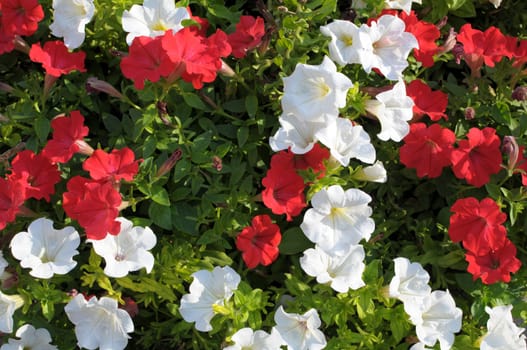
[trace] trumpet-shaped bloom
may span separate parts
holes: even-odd
[[[485,254],[481,255],[477,255],[469,251],[466,255],[465,259],[469,264],[467,271],[473,275],[473,279],[481,278],[481,279],[484,284],[492,284],[501,281],[508,283],[511,279],[510,274],[518,271],[523,263],[516,257],[517,250],[514,244],[510,240],[506,239],[501,247],[496,247]]]
[[[427,346],[432,346],[439,340],[441,350],[447,350],[451,348],[454,342],[454,333],[460,332],[462,320],[462,310],[456,307],[454,299],[448,291],[442,291],[438,290],[431,293],[419,302],[406,303],[405,308],[406,312],[410,315],[410,320],[416,327],[416,333],[419,340]]]
[[[223,267],[216,267],[211,271],[205,270],[201,270],[192,274],[194,279],[189,288],[190,293],[182,296],[179,310],[184,320],[188,322],[195,322],[195,328],[199,331],[205,332],[213,329],[210,322],[215,313],[214,309],[214,305],[223,306],[225,302],[231,298],[241,279],[239,275],[229,266]]]
[[[83,169],[89,172],[92,179],[99,181],[109,181],[113,183],[117,183],[122,180],[128,181],[132,181],[134,177],[138,172],[139,160],[135,160],[134,152],[129,147],[125,147],[119,150],[114,149],[110,154],[102,150],[95,150],[91,156],[83,162]]]
[[[17,339],[9,338],[8,343],[1,346],[0,350],[19,350],[23,349],[38,350],[54,350],[58,349],[57,346],[49,344],[52,340],[51,336],[47,329],[41,328],[35,329],[31,324],[25,324],[18,329],[15,336],[21,339]]]
[[[313,121],[304,119],[303,117],[290,113],[286,114],[284,113],[279,118],[280,127],[275,134],[275,135],[269,138],[269,143],[273,151],[277,152],[281,150],[289,149],[296,154],[303,154],[310,151],[317,141],[316,134],[317,131],[325,126],[324,120],[329,119],[328,117]]]
[[[408,122],[412,119],[414,102],[406,93],[406,88],[403,81],[398,81],[391,90],[379,93],[374,100],[370,100],[366,101],[366,110],[370,113],[377,117],[381,124],[381,132],[377,135],[379,139],[386,141],[390,139],[397,142],[401,141],[409,132],[410,128]]]
[[[65,311],[68,318],[75,326],[75,332],[79,347],[88,349],[113,350],[118,350],[125,349],[130,337],[128,334],[134,331],[134,327],[133,322],[129,314],[125,310],[118,308],[117,300],[107,297],[102,297],[99,299],[92,297],[87,301],[83,294],[77,294],[65,307]]]
[[[248,268],[253,268],[260,264],[266,266],[275,261],[279,254],[278,246],[282,238],[279,226],[272,223],[271,218],[267,215],[256,215],[251,222],[251,226],[245,227],[237,237],[236,242],[236,247],[242,251],[242,257]]]
[[[52,6],[53,8],[54,21],[49,27],[54,36],[63,38],[65,46],[72,50],[81,46],[85,38],[85,27],[91,20],[95,11],[93,0],[53,0]]]
[[[7,178],[9,179],[0,178],[0,230],[4,229],[7,223],[14,221],[16,216],[24,202],[26,198],[26,192],[27,182],[24,178],[20,179]]]
[[[69,51],[62,41],[47,41],[42,48],[40,43],[33,44],[30,49],[29,56],[32,62],[41,63],[47,74],[57,78],[72,71],[77,70],[84,73],[86,70],[84,62],[86,56],[85,52],[80,51],[74,53]]]
[[[352,86],[351,80],[342,73],[337,72],[335,64],[326,55],[322,63],[318,65],[297,64],[294,71],[290,76],[283,78],[284,88],[284,94],[281,102],[284,113],[292,113],[307,120],[313,120],[322,118],[325,113],[335,117],[338,115],[338,109],[346,106],[346,96],[347,92]]]
[[[319,350],[325,347],[327,343],[323,332],[318,329],[321,325],[321,322],[317,311],[312,308],[302,315],[294,313],[286,313],[281,305],[276,311],[274,318],[276,325],[274,328],[279,334],[282,339],[284,344],[291,350]]]
[[[420,299],[427,297],[431,292],[431,287],[428,285],[430,277],[426,270],[418,263],[416,262],[411,263],[407,258],[402,257],[394,258],[394,266],[395,274],[390,283],[389,288],[389,293],[390,297],[396,298],[402,301],[406,308],[409,303],[418,303]]]
[[[318,245],[327,253],[341,256],[348,252],[349,246],[358,244],[363,239],[368,240],[375,227],[375,223],[370,217],[372,213],[372,209],[367,205],[371,200],[370,196],[364,192],[358,189],[349,189],[345,191],[340,185],[334,185],[323,189],[313,195],[311,202],[312,208],[306,211],[302,224],[300,226],[307,238]]]
[[[48,158],[53,162],[64,163],[70,160],[75,152],[91,153],[94,150],[82,139],[89,134],[89,129],[84,124],[84,116],[77,110],[71,112],[69,117],[61,116],[54,118],[51,122],[51,127],[53,130],[52,139],[47,142],[42,151],[42,155]]]
[[[15,311],[23,305],[23,298],[19,295],[6,295],[0,291],[0,332],[7,333],[11,333],[13,330],[13,315]]]
[[[302,268],[307,274],[316,278],[317,282],[323,284],[330,283],[331,288],[340,293],[344,293],[351,289],[355,290],[360,288],[366,284],[362,279],[362,274],[365,268],[364,260],[365,254],[362,245],[350,245],[347,252],[340,256],[330,255],[325,252],[316,245],[315,248],[311,248],[304,251],[304,255],[300,259],[300,263]]]
[[[501,143],[495,129],[487,127],[481,130],[477,128],[471,128],[467,134],[467,140],[463,140],[459,141],[459,147],[453,151],[451,157],[452,165],[452,169],[456,177],[466,180],[470,184],[477,187],[481,187],[490,181],[490,176],[497,173],[501,170],[502,156],[500,147]]]
[[[76,266],[77,262],[73,260],[73,256],[78,254],[77,248],[80,244],[80,236],[74,227],[68,226],[60,230],[53,229],[53,221],[45,218],[39,218],[30,224],[27,231],[17,233],[11,241],[10,245],[13,256],[20,261],[21,266],[25,268],[31,268],[30,275],[39,278],[49,279],[55,274],[66,274]]]
[[[239,21],[236,25],[236,31],[228,35],[228,41],[232,49],[232,53],[234,57],[239,58],[245,57],[247,51],[257,47],[260,43],[265,33],[264,21],[261,17],[241,16]]]
[[[353,178],[358,180],[365,181],[384,183],[387,181],[387,173],[385,167],[381,161],[376,161],[373,165],[362,168],[353,174]]]
[[[491,308],[486,306],[485,310],[490,316],[487,322],[487,333],[483,338],[480,345],[480,350],[497,350],[506,349],[523,350],[527,349],[527,345],[525,335],[521,334],[526,330],[524,328],[520,328],[514,323],[511,311],[513,307],[512,305],[504,305]]]
[[[38,23],[45,17],[43,9],[38,0],[11,0],[7,1],[5,0],[1,2],[1,25],[8,35],[13,35],[30,36],[35,33],[38,28]]]
[[[325,118],[325,127],[316,132],[315,136],[323,144],[330,149],[331,155],[344,166],[348,166],[351,158],[356,158],[367,163],[374,163],[376,156],[376,151],[370,140],[369,136],[360,125],[354,125],[349,119],[343,118]]]
[[[264,331],[260,330],[253,331],[251,328],[242,328],[235,333],[231,337],[231,341],[235,343],[222,349],[225,350],[247,350],[251,349],[256,350],[281,350],[282,340],[276,331],[275,331],[270,334]]]
[[[403,10],[405,13],[409,14],[411,10],[412,3],[416,3],[420,4],[423,2],[420,0],[385,0],[385,7],[391,9],[396,9]]]
[[[372,43],[371,52],[361,63],[364,69],[368,74],[373,68],[377,68],[388,80],[400,80],[404,69],[408,66],[407,58],[411,50],[418,47],[418,43],[416,37],[412,34],[405,31],[406,27],[404,21],[397,17],[392,15],[383,15],[375,21],[371,22],[370,26],[365,29],[369,35]]]
[[[162,35],[168,30],[172,30],[174,33],[183,28],[182,21],[191,18],[190,14],[185,7],[176,7],[173,0],[144,0],[143,5],[133,5],[129,11],[125,10],[122,16],[122,24],[124,31],[129,33],[126,38],[127,45],[131,45],[135,37],[144,36],[153,37]]]
[[[322,34],[331,38],[329,45],[329,53],[331,59],[341,65],[356,63],[360,63],[368,59],[368,57],[371,53],[372,44],[371,39],[365,29],[365,25],[362,25],[359,29],[353,22],[342,20],[334,20],[334,21],[319,28]]]
[[[414,102],[413,113],[414,111],[414,121],[420,119],[425,114],[429,116],[431,120],[438,121],[442,118],[448,119],[447,115],[444,113],[448,104],[448,95],[441,91],[432,91],[428,85],[419,79],[416,79],[409,83],[406,88],[407,94]]]
[[[440,176],[444,167],[449,166],[451,162],[451,156],[456,138],[454,132],[449,129],[441,127],[439,124],[433,124],[428,127],[423,123],[413,123],[410,128],[410,132],[404,139],[404,144],[400,149],[400,160],[406,167],[416,169],[418,177],[428,176],[430,178],[434,178]]]
[[[61,179],[59,170],[56,164],[52,163],[49,159],[41,154],[36,154],[30,150],[25,150],[18,153],[11,163],[11,168],[12,172],[8,177],[15,179],[21,179],[27,181],[26,192],[26,198],[44,199],[49,202],[51,194],[55,193],[55,186]]]
[[[108,235],[100,240],[87,240],[93,244],[95,252],[100,256],[104,258],[106,266],[104,272],[107,276],[116,278],[125,276],[131,271],[136,271],[144,267],[149,274],[152,269],[154,264],[154,256],[148,251],[156,245],[157,240],[156,236],[149,227],[144,227],[133,226],[132,222],[121,216],[116,219],[121,225],[120,232],[116,235]]]

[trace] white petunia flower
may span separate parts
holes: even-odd
[[[403,10],[406,14],[410,14],[411,10],[412,3],[414,2],[420,4],[423,2],[420,0],[385,0],[386,8],[390,9],[394,9]]]
[[[375,223],[370,217],[372,213],[372,209],[367,205],[371,200],[370,196],[364,192],[358,189],[349,189],[345,191],[340,185],[334,185],[316,192],[311,201],[312,208],[306,211],[302,224],[300,226],[307,238],[319,245],[327,254],[344,255],[348,250],[350,245],[356,245],[363,239],[368,240],[375,228]]]
[[[462,320],[462,310],[456,307],[454,299],[448,291],[442,291],[438,290],[419,300],[421,302],[413,302],[405,304],[405,311],[409,314],[411,322],[416,326],[416,333],[420,342],[427,346],[433,346],[439,340],[441,350],[447,350],[451,348],[454,342],[454,333],[460,332]]]
[[[402,72],[408,65],[407,58],[411,50],[418,47],[418,42],[414,35],[405,31],[406,26],[403,20],[393,15],[383,15],[377,21],[373,21],[370,26],[366,26],[364,30],[369,34],[372,45],[372,50],[371,55],[367,56],[361,63],[364,69],[368,74],[373,68],[377,68],[388,80],[398,80],[402,78]]]
[[[362,168],[353,174],[353,178],[363,181],[367,181],[381,183],[385,183],[387,180],[387,173],[382,162],[377,160],[373,165]]]
[[[4,252],[0,251],[0,276],[4,274],[6,266],[7,267],[8,267],[8,263],[6,259],[4,258],[3,253]]]
[[[334,20],[334,21],[320,28],[322,34],[331,38],[331,42],[329,44],[329,53],[331,59],[341,65],[356,63],[359,64],[365,60],[370,56],[373,49],[373,47],[370,36],[364,28],[363,24],[359,29],[353,22],[342,20]]]
[[[74,227],[68,226],[56,231],[53,227],[53,221],[45,218],[40,218],[33,221],[29,226],[27,232],[18,232],[12,239],[10,244],[12,255],[17,259],[21,261],[20,265],[25,268],[31,268],[30,275],[38,278],[49,279],[55,274],[63,275],[69,272],[76,266],[77,262],[73,260],[73,256],[78,254],[77,248],[80,244],[80,236]]]
[[[15,336],[21,339],[8,338],[8,344],[1,345],[0,350],[57,350],[58,348],[54,345],[49,344],[52,340],[51,336],[47,329],[43,328],[35,329],[31,324],[25,324],[18,329]]]
[[[184,320],[190,323],[195,321],[195,328],[199,331],[203,332],[213,330],[210,322],[215,313],[214,309],[214,305],[223,306],[226,300],[231,298],[241,279],[239,275],[229,266],[223,267],[215,267],[213,271],[203,270],[198,271],[192,274],[194,279],[189,288],[190,293],[185,295],[181,298],[179,310]]]
[[[126,38],[127,45],[131,45],[135,37],[140,36],[145,36],[153,37],[165,34],[165,30],[172,30],[174,33],[183,28],[182,21],[186,19],[190,19],[190,15],[185,7],[176,7],[174,0],[144,0],[143,5],[133,5],[129,11],[124,11],[122,17],[122,24],[124,31],[129,33]]]
[[[327,344],[324,333],[318,329],[322,325],[318,314],[316,310],[312,308],[302,315],[294,313],[289,314],[284,311],[281,305],[277,310],[274,317],[276,324],[275,328],[284,342],[290,350],[316,350],[323,349]]]
[[[424,343],[418,342],[411,346],[409,350],[424,350],[433,349],[431,348],[426,347]]]
[[[489,0],[489,2],[493,4],[496,7],[494,8],[498,8],[501,4],[502,0]]]
[[[320,129],[316,132],[315,137],[323,144],[330,149],[331,155],[340,163],[344,166],[348,166],[351,158],[356,158],[367,163],[373,163],[376,158],[376,151],[370,140],[369,136],[360,125],[354,125],[349,119],[343,118],[325,118],[325,127]]]
[[[222,349],[225,350],[281,350],[282,340],[276,331],[274,331],[270,334],[264,331],[260,330],[253,331],[251,328],[242,328],[235,333],[231,338],[231,341],[235,343],[234,345],[228,346]]]
[[[11,333],[13,330],[13,316],[14,312],[24,304],[24,301],[20,295],[6,295],[0,291],[0,332],[7,333]]]
[[[79,347],[88,349],[115,350],[120,350],[126,348],[130,336],[127,334],[134,331],[133,321],[127,311],[119,308],[116,300],[108,297],[102,297],[98,300],[96,297],[92,297],[87,301],[83,294],[77,294],[65,307],[65,311],[69,319],[75,326],[75,332]]]
[[[281,115],[279,119],[280,127],[275,134],[275,135],[269,138],[269,143],[273,151],[277,152],[281,150],[285,150],[290,148],[291,152],[295,154],[304,154],[310,151],[317,141],[315,134],[318,130],[324,127],[324,121],[316,121],[306,120],[303,118],[290,113]]]
[[[92,243],[94,249],[97,254],[105,259],[105,267],[104,272],[107,276],[117,278],[126,276],[131,271],[136,271],[144,267],[149,274],[152,269],[154,264],[154,257],[148,250],[152,249],[156,244],[157,241],[156,236],[149,227],[134,227],[132,222],[122,217],[116,218],[121,224],[121,229],[119,234],[115,235],[106,235],[106,237],[100,240],[86,240]]]
[[[52,4],[54,17],[54,21],[49,27],[53,35],[57,37],[62,37],[65,45],[71,50],[75,49],[81,46],[85,38],[85,27],[91,20],[95,12],[95,8],[93,0],[53,0]]]
[[[406,257],[399,257],[394,259],[394,268],[395,274],[389,285],[389,297],[396,298],[403,302],[406,308],[410,303],[419,303],[421,299],[428,297],[431,292],[431,288],[428,283],[429,283],[430,277],[427,271],[417,262],[411,263]]]
[[[398,81],[391,90],[380,93],[376,95],[375,99],[366,101],[366,110],[373,115],[377,117],[381,124],[381,132],[377,135],[379,139],[386,141],[390,139],[397,142],[401,141],[409,132],[410,128],[408,122],[412,119],[414,102],[406,93],[406,88],[403,81]]]
[[[331,288],[340,293],[345,293],[350,289],[357,290],[365,285],[362,276],[365,266],[364,262],[365,254],[362,245],[350,245],[348,252],[341,256],[330,255],[325,252],[316,245],[314,249],[312,248],[306,250],[300,260],[301,267],[307,274],[316,278],[318,283],[325,284],[331,281]]]
[[[325,55],[322,63],[318,65],[297,64],[295,70],[290,76],[283,78],[284,86],[284,93],[281,102],[284,114],[292,113],[306,120],[311,120],[320,119],[326,114],[337,117],[339,108],[345,107],[347,92],[352,86],[351,80],[342,73],[337,72],[336,67],[332,60]]]
[[[483,338],[480,345],[480,350],[503,350],[507,349],[522,350],[526,350],[527,348],[526,338],[523,334],[526,329],[518,327],[514,322],[511,314],[512,305],[504,305],[492,308],[488,307],[484,308],[490,317],[487,323],[487,333]]]

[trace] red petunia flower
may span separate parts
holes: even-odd
[[[32,44],[29,54],[30,59],[34,62],[41,63],[48,75],[57,78],[64,74],[68,74],[72,71],[77,70],[81,72],[86,72],[84,62],[86,54],[82,51],[74,53],[69,51],[62,41],[47,41],[42,48],[39,43]]]
[[[414,50],[414,56],[417,61],[421,62],[424,67],[432,67],[434,64],[434,55],[438,53],[439,48],[436,42],[441,36],[440,32],[436,25],[422,20],[419,20],[412,10],[409,15],[402,11],[397,15],[405,22],[406,26],[405,31],[414,35],[417,39],[419,48]]]
[[[479,187],[488,183],[492,174],[496,174],[501,170],[502,156],[500,147],[501,143],[499,138],[496,134],[496,130],[487,126],[482,130],[475,128],[471,128],[467,135],[468,140],[461,140],[459,143],[459,148],[454,150],[451,155],[452,167],[455,176],[461,179],[465,179],[470,184],[474,186]]]
[[[425,114],[429,116],[432,121],[437,121],[443,118],[448,121],[448,117],[445,113],[448,102],[448,95],[440,91],[433,91],[427,84],[417,78],[406,86],[406,91],[408,96],[411,97],[414,102],[413,112],[414,114],[414,121],[418,120]]]
[[[506,239],[500,247],[490,251],[483,255],[477,255],[469,251],[466,255],[465,258],[469,264],[467,270],[473,275],[473,279],[481,278],[482,282],[485,284],[492,284],[501,281],[508,283],[511,279],[510,274],[518,271],[522,264],[516,257],[517,250],[515,246],[510,240]]]
[[[273,213],[278,215],[282,214],[286,214],[287,221],[292,221],[292,218],[300,214],[303,209],[306,205],[304,191],[304,183],[303,179],[289,163],[279,163],[273,164],[261,182],[265,188],[262,193],[262,198],[264,205],[271,209]]]
[[[513,56],[513,62],[512,66],[517,68],[521,68],[526,62],[527,64],[527,39],[522,39],[524,40],[518,40],[518,45],[514,51]]]
[[[451,155],[456,138],[454,132],[446,128],[442,128],[439,124],[434,124],[427,128],[424,123],[415,123],[410,125],[410,133],[403,139],[404,144],[400,149],[400,160],[406,167],[416,169],[418,177],[428,176],[430,178],[440,177],[443,168],[450,165]]]
[[[490,250],[495,250],[502,246],[506,238],[506,228],[502,225],[506,218],[506,214],[500,211],[498,204],[490,198],[484,198],[481,202],[472,196],[467,198],[458,199],[451,208],[453,214],[450,218],[449,235],[453,242],[458,242],[462,241],[464,248],[476,255],[486,255]]]
[[[14,34],[7,33],[3,25],[0,20],[0,55],[6,53],[11,52],[15,47],[14,42],[15,38]],[[1,2],[0,4],[0,12],[1,10]]]
[[[236,26],[235,32],[228,35],[228,40],[232,48],[232,53],[234,57],[239,58],[245,57],[247,51],[257,47],[260,43],[265,33],[265,28],[263,19],[261,17],[241,16],[240,21]]]
[[[2,25],[8,34],[16,35],[29,36],[33,34],[38,28],[38,24],[44,17],[44,12],[42,7],[37,0],[1,0],[1,19]]]
[[[27,182],[26,187],[26,198],[45,199],[48,203],[50,200],[50,195],[55,193],[55,186],[61,179],[60,174],[61,174],[56,164],[54,164],[47,158],[40,154],[36,154],[30,150],[25,150],[18,153],[11,163],[11,169],[12,173],[8,176],[10,179],[17,180],[22,179]]]
[[[53,162],[64,163],[70,160],[74,153],[78,152],[89,155],[89,154],[93,153],[93,149],[82,139],[88,135],[89,129],[84,124],[84,118],[78,110],[70,112],[70,117],[62,116],[54,118],[51,122],[51,126],[53,130],[52,139],[47,142],[42,151],[42,154]]]
[[[463,58],[471,70],[472,76],[477,77],[480,75],[480,70],[483,64],[492,67],[505,56],[512,57],[514,53],[512,49],[513,38],[504,36],[499,29],[493,26],[488,28],[485,32],[472,28],[471,24],[467,23],[461,27],[457,39],[463,46]]]
[[[242,253],[242,257],[248,268],[252,269],[259,264],[266,266],[275,261],[279,254],[278,246],[281,241],[281,235],[279,226],[273,223],[268,215],[257,215],[252,219],[251,226],[245,227],[237,237],[236,242],[236,246]]]
[[[84,228],[88,239],[101,240],[108,234],[117,235],[120,231],[120,222],[116,220],[122,200],[120,194],[113,186],[110,182],[100,182],[84,178],[80,176],[74,176],[67,182],[67,192],[63,192],[63,207],[66,214],[71,218],[77,220],[80,225]]]
[[[162,38],[162,44],[164,49],[176,68],[169,78],[170,82],[181,76],[186,82],[191,82],[196,89],[201,89],[204,83],[212,82],[216,79],[217,73],[222,65],[221,57],[224,57],[230,53],[231,49],[227,41],[227,37],[225,33],[219,30],[215,34],[208,38],[202,36],[190,27],[188,27],[174,33],[168,30]]]
[[[22,179],[9,179],[0,178],[0,230],[4,229],[8,223],[14,221],[17,213],[20,211],[20,207],[23,205],[26,198],[26,182]]]
[[[295,170],[303,170],[312,169],[315,174],[319,174],[318,177],[320,178],[324,177],[326,169],[325,162],[330,158],[330,154],[329,150],[318,143],[317,142],[310,151],[304,154],[294,154],[288,150],[284,150],[274,154],[271,159],[271,168],[289,163]]]
[[[120,65],[122,73],[125,77],[134,81],[135,88],[140,89],[144,88],[145,79],[154,82],[159,81],[161,77],[168,77],[174,71],[175,66],[162,45],[163,36],[151,37],[141,36],[135,38],[129,48],[129,54],[121,60]],[[171,33],[173,31],[166,31]]]
[[[95,150],[91,156],[83,162],[83,169],[89,172],[92,179],[99,181],[109,181],[112,183],[116,183],[121,180],[132,181],[138,170],[139,160],[135,160],[134,152],[130,148],[126,147],[119,150],[114,149],[110,154],[102,150]]]

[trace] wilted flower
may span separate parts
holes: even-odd
[[[122,217],[115,219],[121,223],[120,232],[116,235],[106,235],[103,239],[97,240],[88,239],[87,242],[91,242],[96,253],[104,258],[106,266],[103,272],[108,276],[117,278],[126,276],[129,272],[138,270],[144,267],[149,274],[152,269],[154,264],[154,256],[148,251],[156,245],[157,240],[156,236],[149,227],[144,227],[133,226],[132,222]]]
[[[225,302],[231,298],[241,279],[239,275],[229,266],[223,267],[215,267],[213,271],[203,270],[198,271],[192,274],[194,279],[189,288],[190,293],[182,296],[179,310],[184,320],[188,322],[195,322],[195,328],[199,331],[203,332],[213,330],[210,322],[215,314],[214,305],[223,306]]]
[[[291,350],[319,350],[324,348],[327,345],[324,333],[318,329],[321,325],[321,323],[317,310],[312,308],[302,315],[294,313],[286,313],[281,305],[276,311],[274,318],[276,325],[274,329],[278,332],[284,343]]]
[[[25,268],[31,268],[30,275],[38,278],[49,279],[55,274],[65,275],[76,266],[77,262],[73,260],[73,256],[78,254],[77,248],[80,244],[80,236],[73,226],[68,226],[60,230],[55,230],[53,226],[53,221],[45,218],[39,218],[31,223],[28,228],[27,232],[20,232],[15,235],[11,241],[10,245],[13,256],[20,261],[20,265]]]
[[[35,329],[31,324],[25,324],[18,329],[15,336],[21,339],[17,339],[9,338],[8,343],[1,346],[0,350],[23,350],[27,349],[32,350],[54,350],[58,349],[57,346],[49,344],[52,341],[51,336],[47,329],[41,328]]]
[[[99,348],[104,349],[121,350],[126,348],[130,336],[126,333],[134,332],[134,326],[131,317],[125,310],[118,308],[117,300],[107,297],[101,297],[99,300],[94,296],[87,301],[83,294],[77,294],[65,307],[65,311],[68,318],[75,326],[75,333],[78,341],[77,345],[82,348],[93,349]]]

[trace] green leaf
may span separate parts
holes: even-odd
[[[293,228],[289,229],[283,233],[281,242],[279,246],[279,250],[281,254],[289,255],[293,255],[302,252],[307,249],[313,247],[313,243],[306,238],[302,231],[298,226]]]
[[[149,216],[153,221],[157,225],[162,228],[169,230],[172,228],[171,215],[171,211],[170,207],[161,205],[157,203],[152,202],[149,207],[148,212]]]
[[[254,117],[255,116],[258,109],[258,99],[256,95],[248,95],[245,99],[245,106],[250,117]]]
[[[170,206],[170,201],[168,193],[162,186],[158,185],[153,185],[151,189],[151,194],[152,192],[151,198],[153,201],[161,205],[166,206]]]
[[[193,93],[183,93],[182,96],[186,104],[190,106],[199,110],[206,110],[207,108],[206,106],[199,96]]]
[[[241,148],[245,144],[247,140],[249,135],[249,131],[248,127],[247,127],[243,126],[245,127],[240,127],[237,131],[237,138],[238,144]]]
[[[48,119],[44,117],[37,117],[35,120],[34,124],[34,128],[37,136],[42,143],[46,141],[51,128],[50,123]]]

